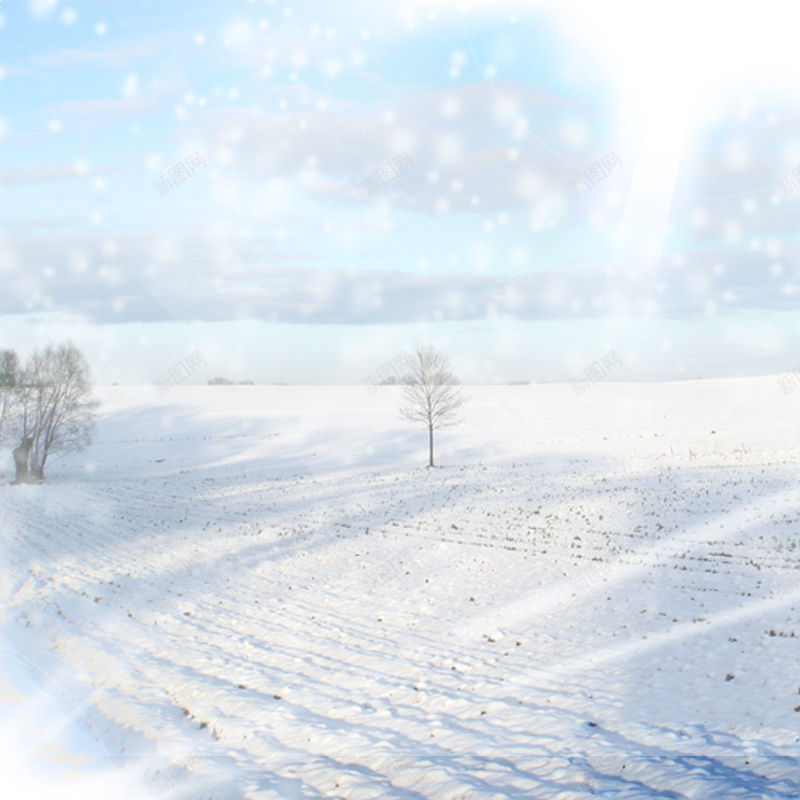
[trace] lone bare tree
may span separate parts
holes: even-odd
[[[14,391],[16,399],[15,426],[20,442],[14,453],[16,472],[15,483],[44,480],[44,468],[51,454],[79,451],[90,443],[94,427],[94,416],[98,403],[91,396],[92,385],[88,364],[82,353],[72,344],[63,344],[56,347],[50,346],[32,353],[19,373]]]
[[[436,429],[450,427],[458,423],[456,412],[466,401],[456,377],[452,374],[448,357],[433,347],[418,345],[415,354],[408,365],[408,372],[403,379],[404,385],[402,397],[403,405],[400,409],[400,417],[412,422],[421,422],[429,429],[429,467],[434,467],[434,433]]]

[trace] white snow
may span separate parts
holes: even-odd
[[[793,397],[780,395],[775,378],[655,384],[599,383],[577,398],[567,384],[470,388],[462,426],[437,434],[437,470],[427,470],[427,434],[397,418],[398,389],[384,386],[372,397],[361,387],[178,387],[162,398],[153,387],[104,387],[97,439],[88,452],[50,465],[44,486],[0,486],[3,603],[0,655],[0,731],[4,781],[14,797],[149,798],[437,798],[797,798],[800,691],[799,444]]]

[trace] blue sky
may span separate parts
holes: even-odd
[[[800,122],[786,4],[769,2],[734,13],[722,3],[664,5],[573,0],[556,3],[429,0],[254,2],[0,0],[0,345],[25,352],[38,343],[70,339],[86,350],[99,383],[148,383],[195,350],[207,361],[192,383],[220,375],[259,382],[357,383],[401,351],[425,341],[448,351],[463,382],[566,381],[613,349],[623,362],[613,377],[623,381],[786,373],[800,362],[797,248],[799,188],[787,194],[777,182],[800,165]],[[178,183],[161,193],[154,183],[195,153],[200,157]],[[362,183],[404,153],[404,162],[373,192]],[[606,175],[591,169],[613,153]]]

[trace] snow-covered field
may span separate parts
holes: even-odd
[[[774,378],[656,384],[600,383],[578,398],[568,385],[469,387],[462,426],[437,435],[437,470],[426,470],[427,434],[397,418],[398,390],[389,386],[368,397],[363,387],[178,387],[162,398],[153,387],[102,387],[98,436],[89,452],[51,465],[45,486],[0,486],[3,606],[0,651],[0,729],[5,797],[237,799],[320,798],[797,798],[800,793],[800,554],[800,433],[794,396],[781,396]]]

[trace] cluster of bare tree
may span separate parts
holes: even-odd
[[[14,484],[44,481],[45,465],[53,454],[79,451],[89,445],[94,429],[94,416],[99,403],[91,397],[92,386],[89,366],[83,354],[71,343],[34,350],[23,365],[14,350],[0,350],[0,450],[10,441],[17,444],[13,451],[16,471]],[[466,400],[455,377],[451,372],[448,358],[433,347],[419,345],[409,371],[401,380],[404,386],[401,416],[408,421],[424,424],[429,433],[429,467],[434,467],[434,431],[457,424],[456,413]],[[215,378],[208,382],[213,385],[231,385],[227,379]]]
[[[9,442],[17,444],[13,451],[16,471],[14,484],[44,481],[44,467],[53,454],[79,451],[90,443],[94,427],[94,414],[99,404],[91,396],[92,387],[89,366],[83,354],[71,343],[34,350],[23,364],[14,350],[0,350],[0,449]]]

